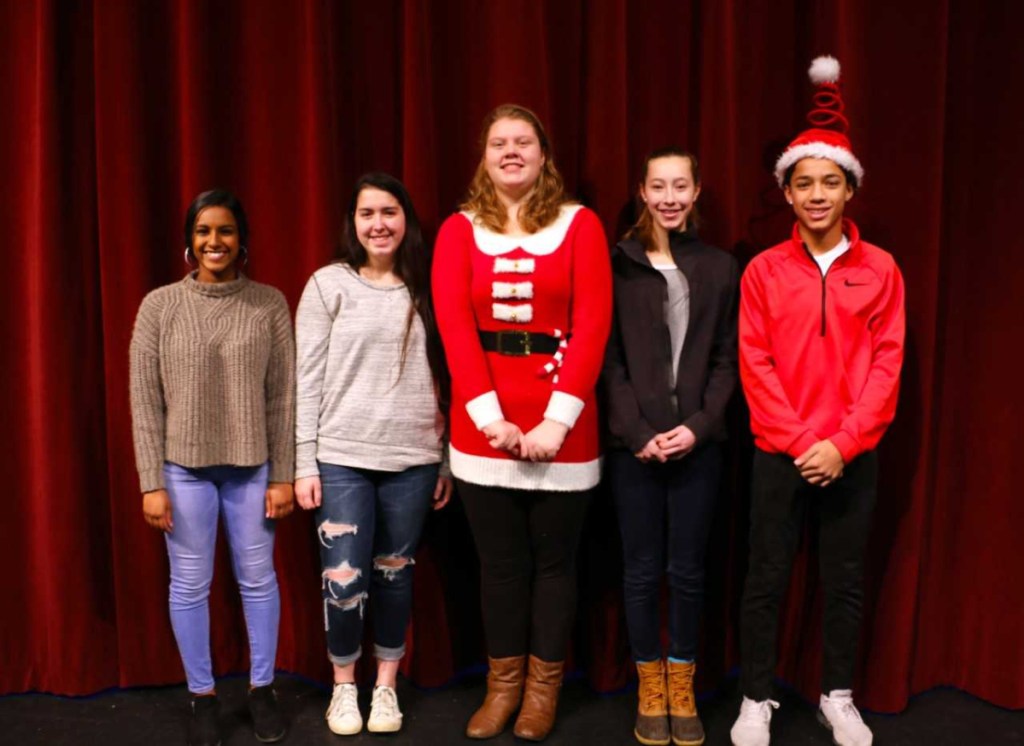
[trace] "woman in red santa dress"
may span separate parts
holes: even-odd
[[[466,727],[469,738],[497,736],[518,708],[514,735],[527,740],[543,740],[553,726],[576,595],[574,559],[590,491],[600,478],[597,408],[594,392],[611,323],[611,277],[607,242],[596,214],[568,200],[544,129],[535,113],[517,105],[502,105],[485,117],[481,140],[482,155],[461,212],[446,219],[436,240],[433,287],[438,324],[452,373],[450,465],[471,526],[481,562],[481,594],[489,657],[488,696]]]

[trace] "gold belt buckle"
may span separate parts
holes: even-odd
[[[497,345],[499,353],[512,356],[527,356],[531,354],[530,333],[523,330],[502,330],[497,332]],[[515,340],[520,344],[513,350],[506,350],[505,345],[505,339],[511,339]]]

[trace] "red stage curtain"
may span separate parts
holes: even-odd
[[[868,239],[894,252],[907,280],[908,346],[899,414],[881,449],[883,476],[870,556],[858,699],[872,710],[898,711],[913,692],[949,684],[1003,706],[1024,708],[1024,577],[1019,540],[1024,510],[1014,466],[1021,425],[1020,241],[1022,52],[1018,3],[882,0],[743,2],[382,0],[371,3],[156,0],[150,2],[2,0],[0,4],[0,199],[7,249],[0,384],[7,488],[0,529],[4,600],[0,615],[0,693],[38,690],[69,694],[183,680],[166,611],[167,568],[163,541],[142,522],[131,443],[126,350],[136,309],[146,291],[183,275],[181,217],[196,192],[220,184],[238,192],[251,215],[251,276],[280,287],[294,304],[309,273],[330,259],[350,184],[365,169],[391,170],[409,185],[429,235],[455,206],[474,169],[479,121],[496,104],[514,100],[536,109],[548,125],[567,184],[617,233],[645,151],[667,143],[682,143],[700,156],[704,178],[704,236],[745,260],[786,235],[792,217],[770,175],[770,162],[803,122],[810,95],[804,69],[815,54],[830,52],[841,58],[853,140],[868,177],[849,209]],[[431,519],[419,561],[408,673],[418,684],[437,685],[483,658],[474,552],[458,504]],[[730,468],[711,544],[701,686],[713,686],[737,663],[737,602],[744,573],[749,440],[738,401]],[[582,603],[573,660],[602,691],[624,685],[629,673],[620,603],[619,552],[610,504],[598,498],[581,552]],[[315,545],[309,516],[296,516],[280,526],[277,558],[284,602],[278,667],[320,678],[326,674]],[[820,665],[820,605],[816,570],[804,550],[786,604],[779,675],[814,697]],[[247,656],[239,603],[222,553],[212,601],[216,671],[242,670]]]

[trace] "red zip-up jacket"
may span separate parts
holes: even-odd
[[[875,448],[895,414],[903,355],[905,323],[903,279],[891,254],[862,240],[853,221],[843,220],[843,229],[851,244],[824,275],[805,246],[795,224],[791,239],[757,255],[742,276],[739,322],[740,377],[750,411],[755,444],[764,451],[799,457],[815,442],[827,438],[838,448],[846,464],[862,453]]]

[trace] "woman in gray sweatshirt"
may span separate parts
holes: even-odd
[[[330,731],[345,736],[362,730],[354,673],[363,635],[363,611],[367,598],[372,602],[377,676],[367,728],[372,732],[399,731],[402,718],[394,687],[411,609],[413,558],[429,508],[443,508],[451,493],[451,480],[440,472],[445,421],[439,401],[445,386],[443,355],[430,302],[429,258],[412,202],[403,184],[385,173],[370,173],[358,179],[347,211],[338,260],[312,274],[296,312],[297,356],[296,498],[303,509],[314,509],[322,562],[322,587],[328,654],[334,669],[334,690],[326,716]]]

